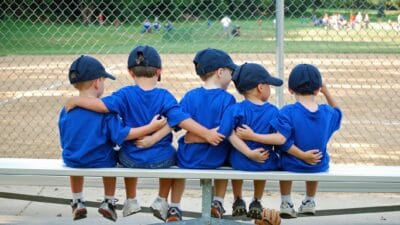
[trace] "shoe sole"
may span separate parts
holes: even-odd
[[[108,211],[104,209],[98,209],[98,212],[105,218],[115,222],[117,219],[118,218],[114,218],[112,214]]]
[[[214,219],[215,218],[221,219],[222,217],[222,215],[217,208],[211,208],[211,215]]]
[[[123,213],[123,217],[125,217],[133,215],[140,212],[142,210],[138,210],[136,211],[128,213],[130,214],[124,215]]]
[[[297,218],[297,215],[294,216],[290,214],[281,212],[280,215],[281,218],[288,219]]]
[[[300,212],[301,211],[297,212],[300,214],[307,215],[314,215],[317,213],[314,211],[304,211]]]
[[[247,214],[247,212],[245,208],[241,208],[237,209],[232,212],[232,216],[237,217],[242,216],[246,216]]]
[[[250,209],[248,213],[247,212],[247,217],[254,219],[262,219],[262,210],[257,208],[253,209]]]
[[[77,220],[83,219],[87,217],[87,210],[85,209],[79,209],[81,210],[77,210],[74,215],[73,221],[74,219],[74,221]]]
[[[163,218],[160,211],[152,208],[152,207],[149,208],[152,210],[153,214],[153,216],[165,222],[167,220]]]

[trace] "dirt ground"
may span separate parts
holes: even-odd
[[[334,163],[347,163],[378,165],[400,165],[400,149],[398,148],[400,140],[400,81],[400,60],[398,55],[320,54],[290,54],[285,56],[285,69],[284,99],[285,103],[292,103],[295,99],[287,91],[287,77],[294,65],[301,63],[312,63],[319,67],[328,86],[337,99],[344,114],[342,126],[330,141],[329,150]],[[68,66],[77,55],[53,56],[39,56],[10,56],[0,57],[0,157],[55,158],[60,158],[60,152],[57,124],[59,110],[67,98],[78,93],[69,84],[67,77]],[[192,61],[193,55],[183,54],[162,55],[163,65],[162,79],[160,86],[168,89],[179,99],[190,89],[201,85],[201,81],[194,72]],[[106,95],[123,86],[134,83],[127,75],[126,68],[127,55],[96,55],[105,65],[108,71],[117,76],[117,81],[106,81]],[[255,62],[263,64],[271,73],[276,74],[275,55],[271,54],[233,54],[234,60],[239,64],[246,62]],[[229,91],[235,95],[238,101],[242,99],[231,84]],[[270,101],[276,103],[276,97],[274,89]]]

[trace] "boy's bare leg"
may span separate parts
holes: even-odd
[[[82,176],[70,176],[70,184],[72,193],[81,193],[83,190],[84,177]]]
[[[284,196],[292,194],[291,193],[292,185],[292,181],[280,181],[280,191],[281,195],[285,195]]]
[[[261,198],[262,198],[266,183],[266,180],[255,180],[253,181],[254,189],[254,199],[261,200]]]
[[[126,177],[124,178],[126,193],[126,198],[128,199],[132,199],[136,198],[137,180],[139,179],[130,177]]]
[[[311,197],[315,197],[317,191],[318,183],[317,181],[306,181],[306,195]]]
[[[174,204],[180,204],[181,200],[182,197],[184,192],[185,186],[185,179],[174,179],[172,184],[171,193],[171,203]]]
[[[242,192],[243,180],[231,180],[232,185],[232,189],[234,197],[234,200],[239,198],[242,199]]]
[[[169,193],[171,189],[171,187],[173,183],[173,179],[167,178],[160,178],[159,181],[159,197],[164,198],[167,200],[168,200]]]
[[[222,180],[216,179],[215,181],[214,179],[214,184],[215,188],[214,192],[214,196],[219,197],[223,199],[225,196],[227,188],[228,180]]]
[[[116,177],[103,177],[104,193],[105,196],[113,196],[115,195],[116,185]]]

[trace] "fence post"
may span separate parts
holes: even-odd
[[[284,78],[284,0],[276,0],[276,19],[275,17],[276,25],[276,70],[279,77],[283,80]],[[284,103],[283,94],[283,89],[285,85],[280,86],[282,87],[276,87],[277,104],[280,109],[283,105]]]

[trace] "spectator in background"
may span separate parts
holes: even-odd
[[[164,25],[164,29],[168,32],[172,30],[173,28],[173,26],[171,22],[170,21],[166,21],[168,22]]]
[[[157,31],[159,31],[160,27],[160,24],[158,20],[158,17],[156,17],[155,20],[152,25],[154,30]]]
[[[221,23],[223,27],[224,31],[224,35],[229,36],[229,28],[232,21],[231,20],[228,16],[224,16],[221,20]]]
[[[103,13],[102,11],[97,18],[99,24],[102,25],[105,23],[106,18],[104,14]]]
[[[146,19],[144,23],[143,24],[143,30],[142,28],[141,33],[151,33],[151,30],[152,24]]]
[[[240,35],[240,26],[234,26],[231,32],[231,35],[234,37],[239,37]]]
[[[364,24],[364,26],[367,30],[369,28],[369,24],[370,20],[368,14],[369,13],[366,13],[363,20]]]

